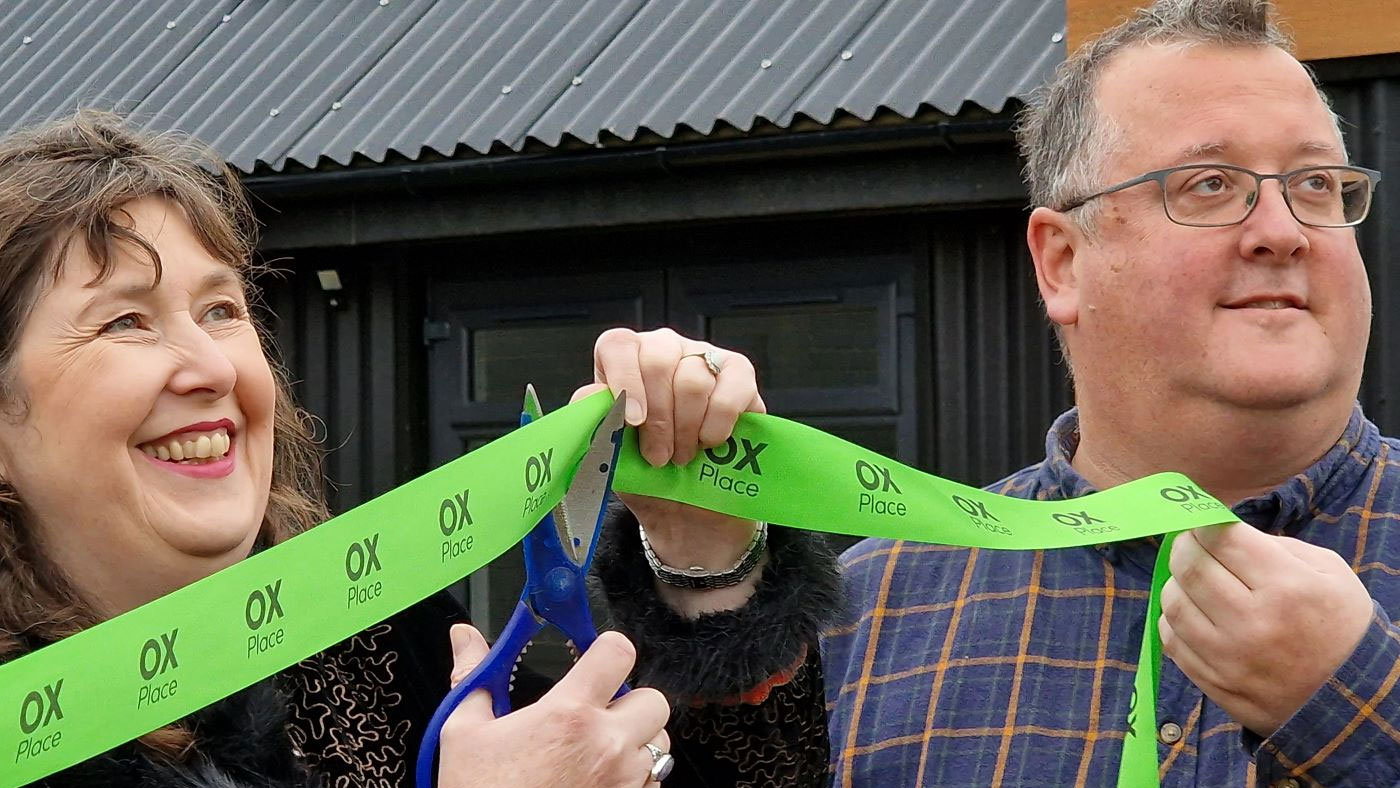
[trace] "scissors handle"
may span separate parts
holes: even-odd
[[[573,637],[570,638],[574,644],[577,653],[581,655],[590,648],[597,637],[597,634],[591,625],[586,629],[579,632]],[[625,682],[620,685],[618,690],[613,697],[614,702],[631,691],[630,686]]]
[[[559,619],[550,619],[551,623],[560,629],[569,639],[573,645],[576,652],[580,656],[590,648],[597,638],[598,634],[592,623],[591,617],[588,612],[587,601],[583,600],[581,614],[577,610],[561,627]],[[631,691],[628,683],[622,683],[612,699],[616,700]]]
[[[526,536],[523,545],[529,578],[523,597],[529,600],[529,605],[543,620],[557,629],[569,639],[578,655],[582,655],[594,642],[598,636],[590,609],[586,584],[586,571],[573,566],[561,551],[555,533],[553,514],[546,514],[539,526]],[[623,683],[614,700],[631,690]]]
[[[511,712],[509,693],[511,677],[518,657],[543,626],[522,599],[518,604],[500,636],[483,661],[448,693],[438,707],[425,730],[417,761],[417,788],[432,788],[435,758],[442,728],[449,716],[470,693],[478,689],[484,689],[490,694],[494,716],[499,718]]]

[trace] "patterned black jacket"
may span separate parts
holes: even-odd
[[[601,593],[615,625],[637,643],[640,662],[633,684],[660,688],[676,705],[670,729],[677,766],[665,788],[825,785],[828,758],[817,639],[823,625],[835,616],[837,583],[833,558],[815,537],[778,528],[771,529],[769,564],[754,600],[740,610],[686,622],[657,599],[630,512],[615,505],[595,564]],[[467,616],[446,593],[436,595],[277,675],[191,715],[182,722],[193,733],[194,747],[176,762],[159,756],[132,742],[39,782],[55,788],[351,788],[406,788],[413,783],[413,768],[423,728],[447,689],[452,662],[447,629]],[[549,688],[548,680],[534,674],[521,674],[511,700],[516,707],[535,700]]]

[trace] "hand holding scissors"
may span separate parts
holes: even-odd
[[[673,764],[664,727],[670,708],[660,693],[647,689],[628,692],[623,684],[636,653],[624,637],[611,633],[599,638],[593,626],[584,583],[600,531],[623,424],[624,395],[620,395],[597,430],[567,496],[524,539],[527,580],[518,606],[489,654],[448,694],[427,728],[418,759],[417,785],[430,788],[439,739],[444,749],[440,774],[444,788],[509,784],[521,788],[531,784],[530,771],[538,773],[541,785],[639,786],[665,777]],[[574,668],[539,702],[512,713],[508,693],[517,661],[532,637],[547,624],[557,627],[584,654]],[[467,627],[454,628],[454,658],[460,665],[479,656],[484,643]],[[532,388],[527,388],[522,425],[543,415]]]

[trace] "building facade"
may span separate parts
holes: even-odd
[[[8,129],[60,115],[78,105],[112,108],[154,128],[179,128],[207,140],[244,176],[263,226],[263,313],[324,442],[333,509],[343,511],[503,433],[516,423],[523,384],[533,382],[550,408],[590,378],[591,341],[606,326],[666,326],[744,351],[756,361],[769,410],[820,427],[919,468],[972,484],[985,484],[1042,456],[1045,429],[1072,400],[1066,369],[1041,312],[1024,243],[1026,200],[1010,129],[1019,99],[1048,76],[1067,50],[1133,4],[1110,0],[829,0],[753,3],[742,0],[360,0],[338,3],[166,3],[144,0],[121,4],[28,2],[7,11],[0,121]],[[1359,232],[1374,291],[1374,329],[1361,401],[1384,430],[1400,426],[1400,148],[1400,41],[1390,40],[1384,0],[1345,0],[1323,19],[1298,4],[1300,46],[1335,99],[1354,161],[1386,172],[1371,217]],[[470,581],[471,605],[488,632],[504,620],[520,587],[520,560],[512,551]]]

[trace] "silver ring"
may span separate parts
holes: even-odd
[[[649,774],[649,780],[661,783],[672,771],[675,763],[673,756],[649,742],[644,745],[652,758],[653,764]]]
[[[722,361],[718,350],[713,348],[702,352],[690,353],[682,355],[682,358],[695,357],[702,358],[710,372],[716,377],[720,374],[722,367]]]

